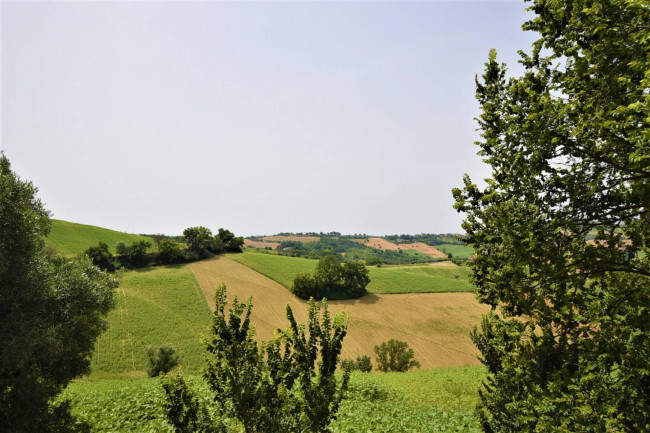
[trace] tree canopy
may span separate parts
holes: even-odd
[[[650,411],[650,165],[650,8],[647,1],[628,0],[551,2],[538,0],[531,7],[537,16],[522,27],[540,34],[530,53],[520,53],[524,72],[520,77],[507,78],[506,68],[491,51],[482,79],[477,80],[477,98],[481,107],[479,153],[493,169],[485,187],[478,187],[466,175],[464,188],[453,190],[457,210],[468,213],[463,226],[477,255],[471,266],[480,301],[501,310],[488,315],[472,336],[490,373],[481,393],[480,417],[485,431],[649,431]]]
[[[362,262],[352,261],[346,262],[342,265],[339,259],[335,256],[325,256],[320,259],[313,275],[306,273],[299,274],[295,277],[293,286],[291,290],[297,296],[304,299],[308,299],[312,297],[318,301],[324,298],[333,299],[338,299],[359,298],[367,293],[366,287],[369,283],[370,279],[368,275],[369,271]]]
[[[54,405],[53,399],[71,379],[87,371],[91,352],[96,339],[106,326],[105,316],[114,304],[113,290],[118,285],[113,279],[93,265],[86,255],[72,261],[59,258],[49,258],[43,253],[44,239],[50,228],[49,214],[36,196],[37,189],[29,182],[23,181],[12,171],[8,159],[0,154],[0,431],[23,432],[75,431],[66,405]]]

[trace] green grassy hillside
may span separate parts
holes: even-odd
[[[367,290],[372,293],[401,293],[424,292],[471,292],[474,288],[469,282],[469,270],[465,267],[451,266],[412,265],[414,266],[374,267],[369,267],[370,283]],[[230,258],[274,280],[288,288],[292,286],[293,280],[298,273],[315,271],[317,260],[297,258],[267,254],[259,254],[251,252],[246,252],[242,254],[229,255]]]
[[[346,399],[341,404],[337,420],[331,426],[332,432],[365,432],[382,433],[405,432],[480,432],[479,426],[473,410],[478,401],[477,389],[485,375],[485,368],[476,366],[442,368],[404,373],[353,373]],[[90,424],[95,432],[173,432],[173,428],[166,423],[162,406],[165,396],[158,379],[139,378],[77,382],[70,385],[64,393],[63,398],[71,398],[73,413]],[[201,400],[205,403],[211,402],[210,393],[206,384],[198,377],[192,377],[188,380],[198,389]]]
[[[60,254],[67,256],[73,256],[83,252],[91,246],[95,246],[101,241],[106,243],[109,247],[111,252],[115,254],[115,246],[118,242],[123,241],[128,245],[134,241],[146,240],[154,244],[153,240],[148,237],[121,232],[94,226],[80,224],[54,219],[52,222],[52,229],[50,234],[46,239],[46,247],[53,248]]]
[[[188,372],[198,372],[202,366],[202,358],[205,350],[200,338],[208,334],[211,321],[211,313],[192,271],[184,265],[178,265],[125,272],[116,293],[117,307],[109,313],[109,328],[97,341],[91,363],[92,375],[119,374],[144,375],[148,364],[146,350],[149,345],[158,346],[165,343],[171,343],[177,351],[183,355],[182,365]]]
[[[474,251],[472,247],[464,246],[466,245],[450,244],[441,244],[434,247],[447,254],[450,253],[456,258],[466,259],[473,255]]]

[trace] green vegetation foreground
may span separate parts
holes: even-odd
[[[337,420],[331,424],[332,433],[368,432],[379,433],[411,432],[424,433],[452,432],[471,433],[481,431],[473,410],[478,400],[477,388],[486,374],[483,366],[441,368],[403,373],[352,373],[346,398],[342,401]],[[172,433],[174,429],[166,422],[162,403],[165,397],[158,378],[125,378],[71,383],[62,397],[70,398],[73,403],[73,414],[90,425],[95,433],[119,432],[124,433],[159,432]],[[198,390],[200,400],[207,405],[211,400],[209,389],[199,377],[189,377],[188,382]]]

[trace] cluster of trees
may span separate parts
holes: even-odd
[[[189,253],[199,259],[206,258],[213,254],[219,254],[223,252],[241,252],[244,244],[244,237],[236,237],[231,231],[221,228],[219,230],[215,236],[208,228],[201,226],[191,227],[184,230],[183,234]]]
[[[463,237],[461,236],[449,234],[419,234],[413,235],[405,234],[399,235],[396,234],[392,235],[386,235],[385,239],[397,244],[420,242],[433,246],[443,244],[449,244],[464,245]]]
[[[106,327],[106,314],[114,305],[114,290],[117,286],[117,281],[101,271],[85,256],[70,260],[48,256],[44,251],[44,240],[51,227],[50,216],[36,196],[37,189],[29,182],[23,181],[13,172],[6,157],[0,153],[0,432],[69,432],[82,431],[84,426],[75,422],[69,411],[69,402],[55,399],[61,391],[74,377],[87,372],[95,340]]]
[[[347,328],[347,318],[341,313],[331,318],[325,301],[322,308],[312,300],[310,301],[307,326],[299,325],[295,320],[291,309],[287,304],[286,315],[290,325],[287,329],[278,332],[273,340],[263,344],[256,341],[250,320],[252,302],[250,298],[247,303],[240,302],[235,298],[228,307],[226,300],[226,289],[223,285],[218,288],[215,298],[216,306],[213,320],[212,335],[207,342],[208,357],[204,377],[213,393],[217,416],[212,416],[183,378],[177,375],[165,375],[161,382],[167,397],[165,406],[167,418],[177,432],[226,432],[228,424],[234,421],[242,425],[246,433],[261,432],[293,433],[297,432],[314,433],[328,432],[327,427],[334,418],[347,388],[350,373],[347,369],[339,379],[335,373]]]
[[[291,291],[297,296],[303,299],[313,298],[319,300],[324,298],[331,299],[344,299],[359,298],[367,293],[366,287],[370,280],[368,274],[368,270],[362,262],[349,261],[342,264],[338,258],[334,256],[327,256],[320,259],[315,271],[313,275],[308,273],[301,273],[296,276]]]
[[[146,240],[134,241],[128,246],[123,242],[118,242],[116,246],[116,257],[111,253],[107,244],[103,242],[89,248],[83,253],[91,259],[94,264],[104,270],[111,272],[120,267],[132,268],[139,268],[158,264],[163,265],[192,262],[225,252],[241,252],[244,242],[243,237],[237,237],[228,230],[220,228],[217,234],[213,236],[211,231],[205,227],[200,226],[184,229],[183,236],[184,246],[173,238],[160,235],[155,235],[154,239],[157,245],[157,252],[151,251],[152,244]]]
[[[294,257],[300,257],[312,259],[319,259],[323,257],[334,255],[343,261],[343,256],[353,260],[365,260],[367,265],[380,263],[387,264],[426,263],[433,261],[431,257],[425,254],[412,255],[404,254],[403,251],[386,251],[369,247],[361,243],[353,241],[349,238],[322,237],[319,241],[310,242],[288,241],[284,241],[276,248],[277,254]]]
[[[481,392],[480,419],[485,431],[516,432],[551,431],[560,432],[593,431],[641,432],[649,430],[650,408],[650,60],[650,8],[647,1],[575,0],[556,2],[536,0],[530,8],[537,15],[523,27],[540,34],[530,53],[521,53],[522,76],[507,78],[505,65],[498,63],[494,50],[490,54],[482,79],[477,80],[477,96],[480,106],[481,154],[492,168],[486,187],[478,187],[466,175],[463,188],[454,189],[455,207],[468,215],[462,225],[477,254],[471,265],[480,300],[501,312],[488,314],[472,336],[490,373]]]

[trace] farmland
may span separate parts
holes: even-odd
[[[478,324],[481,314],[488,310],[486,306],[478,304],[472,293],[417,293],[413,294],[370,294],[356,300],[330,301],[329,305],[332,312],[345,311],[349,316],[349,330],[343,349],[343,356],[372,355],[374,346],[392,338],[407,341],[424,368],[478,364],[477,352],[469,337],[472,327]],[[230,259],[239,256],[222,256],[189,265],[196,277],[210,306],[214,309],[213,296],[218,285],[224,283],[228,288],[228,295],[244,299],[252,296],[254,305],[252,317],[259,337],[267,340],[272,337],[276,329],[286,327],[285,304],[291,305],[297,321],[306,322],[307,303],[294,296],[282,285]],[[279,258],[289,260],[297,260],[283,257]],[[438,268],[429,267],[437,272]]]
[[[409,293],[450,292],[473,292],[473,287],[469,282],[469,269],[461,266],[433,266],[428,264],[396,267],[369,268],[371,281],[367,288],[370,293]],[[298,273],[313,272],[317,264],[316,260],[297,258],[267,254],[246,252],[242,254],[230,255],[229,258],[243,264],[288,288],[292,286],[293,280]]]
[[[440,244],[435,247],[446,254],[451,253],[454,258],[466,259],[473,255],[474,251],[472,247],[464,246],[466,245],[452,244]]]
[[[207,334],[211,318],[210,310],[191,271],[185,265],[177,265],[125,272],[121,278],[121,283],[116,293],[117,306],[108,315],[109,326],[106,332],[100,336],[96,343],[91,366],[93,375],[143,375],[147,365],[146,348],[150,345],[158,346],[164,343],[171,343],[177,351],[183,354],[182,363],[186,371],[198,372],[202,364],[203,346],[200,341],[201,337]]]
[[[276,255],[249,252],[217,257],[187,265],[148,268],[116,273],[121,282],[116,294],[117,306],[109,315],[109,328],[97,341],[91,361],[92,374],[68,386],[63,397],[72,399],[73,412],[99,432],[173,431],[165,422],[162,404],[163,394],[158,380],[146,378],[146,347],[170,342],[183,356],[180,368],[198,388],[204,402],[209,402],[208,389],[199,376],[205,351],[201,339],[208,335],[215,288],[223,282],[228,286],[228,296],[243,299],[253,296],[253,320],[259,338],[268,340],[277,328],[286,326],[285,305],[290,303],[298,321],[305,323],[307,303],[295,297],[288,290],[296,273],[313,271],[318,261]],[[349,318],[349,331],[344,344],[342,359],[373,354],[373,346],[391,338],[406,340],[424,369],[407,373],[353,374],[348,397],[341,406],[338,420],[331,425],[332,432],[453,431],[479,431],[473,408],[477,402],[476,390],[485,373],[478,363],[476,350],[467,335],[486,308],[477,303],[472,293],[448,293],[471,291],[467,268],[442,262],[426,265],[370,267],[370,294],[358,300],[328,302],[331,312],[345,311]],[[61,221],[54,223],[62,237],[51,236],[50,245],[57,239],[59,252],[80,252],[102,240],[112,246],[121,239],[128,243],[140,237]]]
[[[151,238],[144,236],[130,234],[89,225],[80,224],[59,220],[52,220],[52,227],[50,235],[46,239],[46,246],[54,249],[60,254],[67,256],[73,256],[83,252],[91,246],[97,245],[100,241],[106,243],[112,253],[115,253],[115,247],[118,242],[122,241],[129,244],[135,241],[145,240],[155,244]]]

